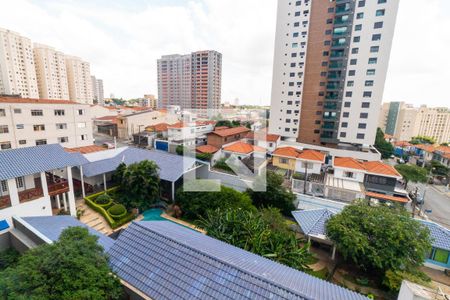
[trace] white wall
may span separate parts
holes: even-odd
[[[365,173],[357,170],[351,169],[346,169],[335,167],[334,168],[334,177],[346,180],[354,181],[359,182],[364,182]],[[353,172],[353,178],[351,178],[344,176],[345,172]]]
[[[29,216],[52,216],[52,210],[51,206],[50,197],[43,197],[38,199],[37,199],[17,205],[6,208],[0,210],[0,219],[6,219],[10,225],[12,224],[11,219],[12,216],[26,217]]]
[[[322,163],[317,162],[305,161],[301,160],[297,160],[296,163],[295,170],[296,172],[305,173],[305,170],[304,163],[308,162],[308,166],[307,170],[308,174],[321,174],[321,171]]]

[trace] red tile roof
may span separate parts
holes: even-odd
[[[227,126],[218,126],[213,129],[215,130],[217,130],[215,131],[220,130],[229,129],[229,127]]]
[[[450,147],[448,146],[439,146],[434,150],[437,151],[441,152],[445,154],[450,153]]]
[[[406,147],[413,146],[413,145],[406,141],[396,141],[398,142],[394,142],[394,146],[399,147],[403,147],[401,148]]]
[[[73,152],[78,152],[82,154],[84,154],[96,152],[107,150],[106,148],[96,145],[91,145],[87,146],[72,148],[64,148],[66,152],[75,153]]]
[[[241,141],[239,141],[224,147],[223,150],[225,151],[244,154],[249,154],[255,152],[263,152],[267,151],[265,149],[261,147],[248,144]]]
[[[216,153],[219,149],[213,146],[209,145],[201,145],[203,146],[198,146],[196,149],[197,152],[202,153],[212,153],[210,154]]]
[[[169,124],[165,123],[159,123],[154,125],[148,126],[146,127],[146,131],[150,131],[159,132],[167,131]]]
[[[388,176],[401,178],[402,177],[395,168],[379,161],[369,161],[363,163],[364,166],[367,171],[368,172],[374,174],[386,175]]]
[[[364,171],[366,170],[363,164],[359,161],[353,158],[349,157],[335,157],[333,161],[333,166],[337,167],[354,169],[358,170],[362,170]]]
[[[418,144],[420,145],[415,145],[415,148],[417,148],[425,151],[431,153],[435,151],[436,149],[434,145],[424,144]]]
[[[225,129],[221,130],[217,130],[210,133],[208,134],[214,134],[223,137],[225,137],[237,134],[249,132],[251,130],[245,127],[235,127],[233,128]]]
[[[245,138],[250,139],[265,140],[269,142],[276,142],[279,140],[280,136],[275,134],[268,134],[266,129],[262,129],[262,130],[254,132],[252,131],[248,133],[245,137]]]
[[[375,198],[385,200],[393,201],[403,203],[408,203],[409,201],[409,199],[407,198],[399,197],[388,195],[372,192],[365,192],[366,196]]]
[[[24,98],[4,97],[0,97],[0,103],[25,103],[30,104],[34,103],[39,104],[83,104],[72,101],[68,100],[62,100],[44,99]]]
[[[280,156],[293,158],[298,159],[323,162],[325,161],[325,154],[322,153],[318,151],[312,150],[300,150],[293,147],[280,147],[275,150],[272,155],[275,156]]]

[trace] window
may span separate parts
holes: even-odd
[[[80,136],[80,138],[83,142],[84,141],[88,139],[87,134],[84,134]]]
[[[45,139],[40,139],[35,141],[36,146],[40,145],[44,145],[47,144],[47,140]]]
[[[369,58],[368,64],[377,64],[377,58]]]
[[[84,115],[85,114],[84,109],[79,109],[78,111],[78,115]]]
[[[356,18],[359,19],[363,19],[364,17],[364,13],[362,12],[358,13],[357,12]]]
[[[2,193],[4,193],[8,192],[8,188],[7,181],[5,180],[1,180],[0,183],[0,188]]]
[[[295,12],[295,16],[297,17],[300,16],[301,12],[300,11],[296,11],[298,12]]]
[[[358,54],[359,52],[359,48],[352,48],[352,54]]]
[[[353,87],[354,85],[354,81],[348,81],[347,83],[347,87]]]
[[[56,129],[60,130],[67,129],[67,124],[65,123],[56,123]]]
[[[57,116],[63,116],[65,115],[65,111],[63,110],[54,110],[54,115]]]
[[[432,260],[445,264],[447,263],[449,258],[450,252],[446,250],[434,248],[431,253],[429,258]]]
[[[365,81],[365,86],[368,87],[372,87],[374,85],[374,81],[372,80],[369,80]]]
[[[43,111],[41,110],[31,110],[31,115],[34,116],[43,116]]]
[[[378,0],[378,4],[383,4],[387,2],[387,0]]]
[[[6,114],[5,109],[0,109],[0,117],[5,116],[6,116]]]
[[[379,29],[383,27],[383,22],[375,22],[374,25],[374,29]]]
[[[68,141],[68,137],[58,137],[58,143],[67,143]]]
[[[373,53],[378,53],[379,51],[379,46],[373,46],[371,47],[370,48],[370,52]]]
[[[375,75],[375,69],[368,69],[366,73],[368,75]]]
[[[25,140],[19,140],[19,144],[22,145],[24,145],[28,142]]]
[[[286,158],[279,158],[280,163],[283,164],[288,164],[288,159]]]
[[[359,139],[364,139],[365,138],[365,134],[359,133],[358,133],[356,138]]]
[[[35,131],[45,131],[45,126],[44,124],[40,124],[38,125],[33,125],[34,132]]]
[[[294,25],[294,27],[299,27],[300,23],[299,22],[295,22]]]
[[[332,7],[330,8],[328,8],[328,13],[333,13],[334,12],[334,8]]]
[[[356,36],[353,38],[353,42],[355,43],[359,43],[360,41],[360,36]]]
[[[346,101],[348,102],[344,102],[344,107],[348,108],[351,107],[351,102]]]
[[[362,0],[358,2],[358,7],[364,7],[365,5],[365,0]]]
[[[17,114],[21,114],[22,112],[22,110],[20,109],[16,109],[18,108],[14,109],[14,113]]]
[[[355,76],[356,72],[355,70],[350,70],[349,72],[349,76]]]
[[[385,9],[380,9],[376,11],[376,16],[384,16],[385,14]]]
[[[367,119],[368,117],[368,113],[360,113],[360,118],[363,119]]]
[[[355,24],[355,31],[361,31],[362,29],[362,25],[361,24],[357,24],[356,26]]]
[[[347,91],[345,94],[345,97],[352,97],[352,92],[351,91]]]
[[[346,136],[346,132],[341,132],[340,135],[341,138],[345,138]]]
[[[16,124],[16,129],[24,129],[24,124]]]
[[[370,98],[372,96],[372,92],[370,91],[364,91],[363,93],[363,97],[366,98]]]
[[[347,128],[348,127],[348,123],[346,122],[342,122],[341,125],[342,128]]]
[[[293,32],[293,37],[298,37],[299,35],[298,31],[297,33],[296,31],[294,34]]]
[[[24,177],[22,176],[20,177],[18,177],[15,179],[16,181],[17,188],[22,188],[22,190],[25,186],[24,181]]]
[[[9,132],[9,130],[7,125],[0,125],[0,134],[10,133]]]
[[[354,173],[353,172],[345,171],[344,173],[344,177],[347,178],[354,178]]]
[[[366,123],[359,123],[358,126],[359,129],[366,129],[367,125]]]
[[[372,35],[372,41],[377,41],[381,40],[381,34],[376,34]]]
[[[298,6],[302,5],[301,4],[301,1],[296,1],[295,5]]]
[[[350,61],[350,65],[356,65],[357,63],[357,59],[351,59]]]
[[[292,58],[297,57],[297,53],[291,53],[291,56]]]
[[[2,150],[11,149],[11,142],[7,141],[9,142],[1,142],[0,145],[0,149]]]
[[[343,116],[344,118],[348,118],[349,116],[349,112],[343,112]]]

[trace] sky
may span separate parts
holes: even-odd
[[[116,97],[135,98],[149,93],[157,95],[157,78],[156,61],[161,55],[189,53],[193,51],[211,49],[223,53],[222,100],[232,102],[238,97],[241,104],[268,105],[270,101],[276,15],[276,0],[67,0],[15,0],[0,2],[0,26],[20,33],[36,42],[49,45],[67,54],[78,56],[91,63],[91,73],[104,81],[105,97],[113,93]],[[425,104],[432,106],[450,106],[450,94],[447,90],[450,80],[450,60],[448,56],[450,45],[450,0],[427,0],[425,6],[423,0],[400,0],[400,6],[383,101],[405,101],[416,105]]]

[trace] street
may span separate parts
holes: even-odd
[[[104,134],[94,133],[93,138],[94,136],[95,141],[94,144],[97,145],[101,146],[102,144],[106,142],[111,144],[114,145],[114,137],[109,136]],[[117,139],[116,143],[118,148],[120,147],[129,146],[125,141]]]
[[[426,189],[425,197],[425,201],[421,211],[431,210],[431,213],[425,213],[428,218],[433,221],[442,225],[445,227],[450,229],[450,196],[445,192],[445,188],[441,186],[437,186],[427,185],[420,183],[409,183],[409,188],[413,190],[413,187],[419,187],[419,199]]]

